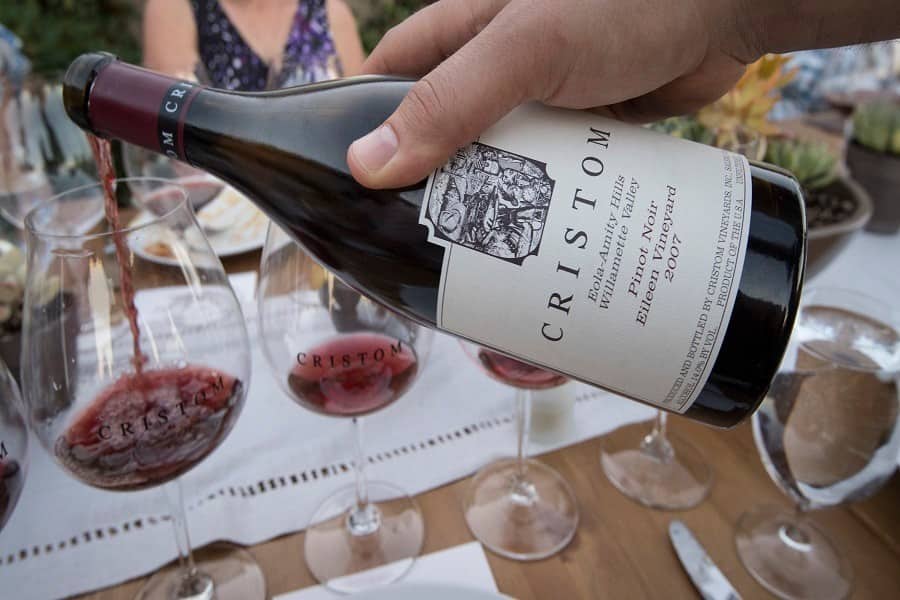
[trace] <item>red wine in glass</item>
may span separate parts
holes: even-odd
[[[105,199],[104,205],[106,218],[112,231],[118,265],[120,270],[120,285],[124,309],[128,320],[133,342],[133,364],[136,372],[139,376],[146,360],[140,348],[140,333],[138,323],[138,316],[134,301],[134,289],[125,238],[122,234],[117,201],[113,184],[115,180],[115,169],[112,159],[110,141],[88,134],[88,138],[97,167]]]
[[[295,365],[288,376],[288,385],[299,402],[312,411],[335,416],[358,416],[373,412],[393,402],[405,392],[414,379],[418,368],[417,357],[411,346],[404,342],[384,335],[372,333],[353,333],[338,336],[297,355]]]
[[[137,490],[167,482],[185,472],[209,454],[231,429],[239,413],[243,387],[242,381],[214,369],[196,366],[145,371],[141,374],[126,374],[106,389],[82,412],[56,441],[55,452],[57,459],[76,477],[92,486],[119,491]]]
[[[0,530],[10,516],[24,485],[23,471],[19,464],[14,460],[8,461],[0,461]]]
[[[537,368],[495,352],[481,348],[477,355],[479,363],[492,377],[510,386],[526,389],[544,389],[556,387],[567,382],[567,378],[556,373]]]

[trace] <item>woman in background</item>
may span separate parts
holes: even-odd
[[[175,75],[194,74],[201,82],[217,88],[245,91],[258,91],[324,80],[357,73],[365,58],[353,15],[343,0],[147,0],[144,13],[143,32],[143,62],[148,68]]]

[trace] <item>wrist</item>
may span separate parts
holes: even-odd
[[[897,9],[897,0],[871,0],[862,3],[857,0],[723,0],[702,0],[719,7],[720,15],[735,37],[733,56],[745,62],[751,62],[766,53],[781,53],[800,50],[826,48],[888,40],[900,37],[900,13]]]

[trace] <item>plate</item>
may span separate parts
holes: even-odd
[[[394,584],[352,595],[352,597],[361,600],[497,600],[513,600],[509,597],[498,593],[446,584]]]
[[[214,199],[195,212],[197,220],[206,233],[206,237],[217,256],[226,257],[240,254],[262,248],[265,241],[268,224],[268,220],[262,212],[242,194],[230,186],[226,186]],[[161,231],[159,236],[140,236],[139,240],[131,243],[132,250],[143,259],[175,267],[178,263],[171,253]],[[139,226],[153,219],[153,214],[143,210],[129,223],[129,227]],[[195,247],[202,247],[202,242],[197,231],[188,231],[186,236],[188,244]]]

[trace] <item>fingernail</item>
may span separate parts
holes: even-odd
[[[398,139],[390,125],[384,124],[363,137],[355,141],[350,147],[350,151],[363,168],[370,173],[374,173],[382,169],[396,153],[398,148]]]

